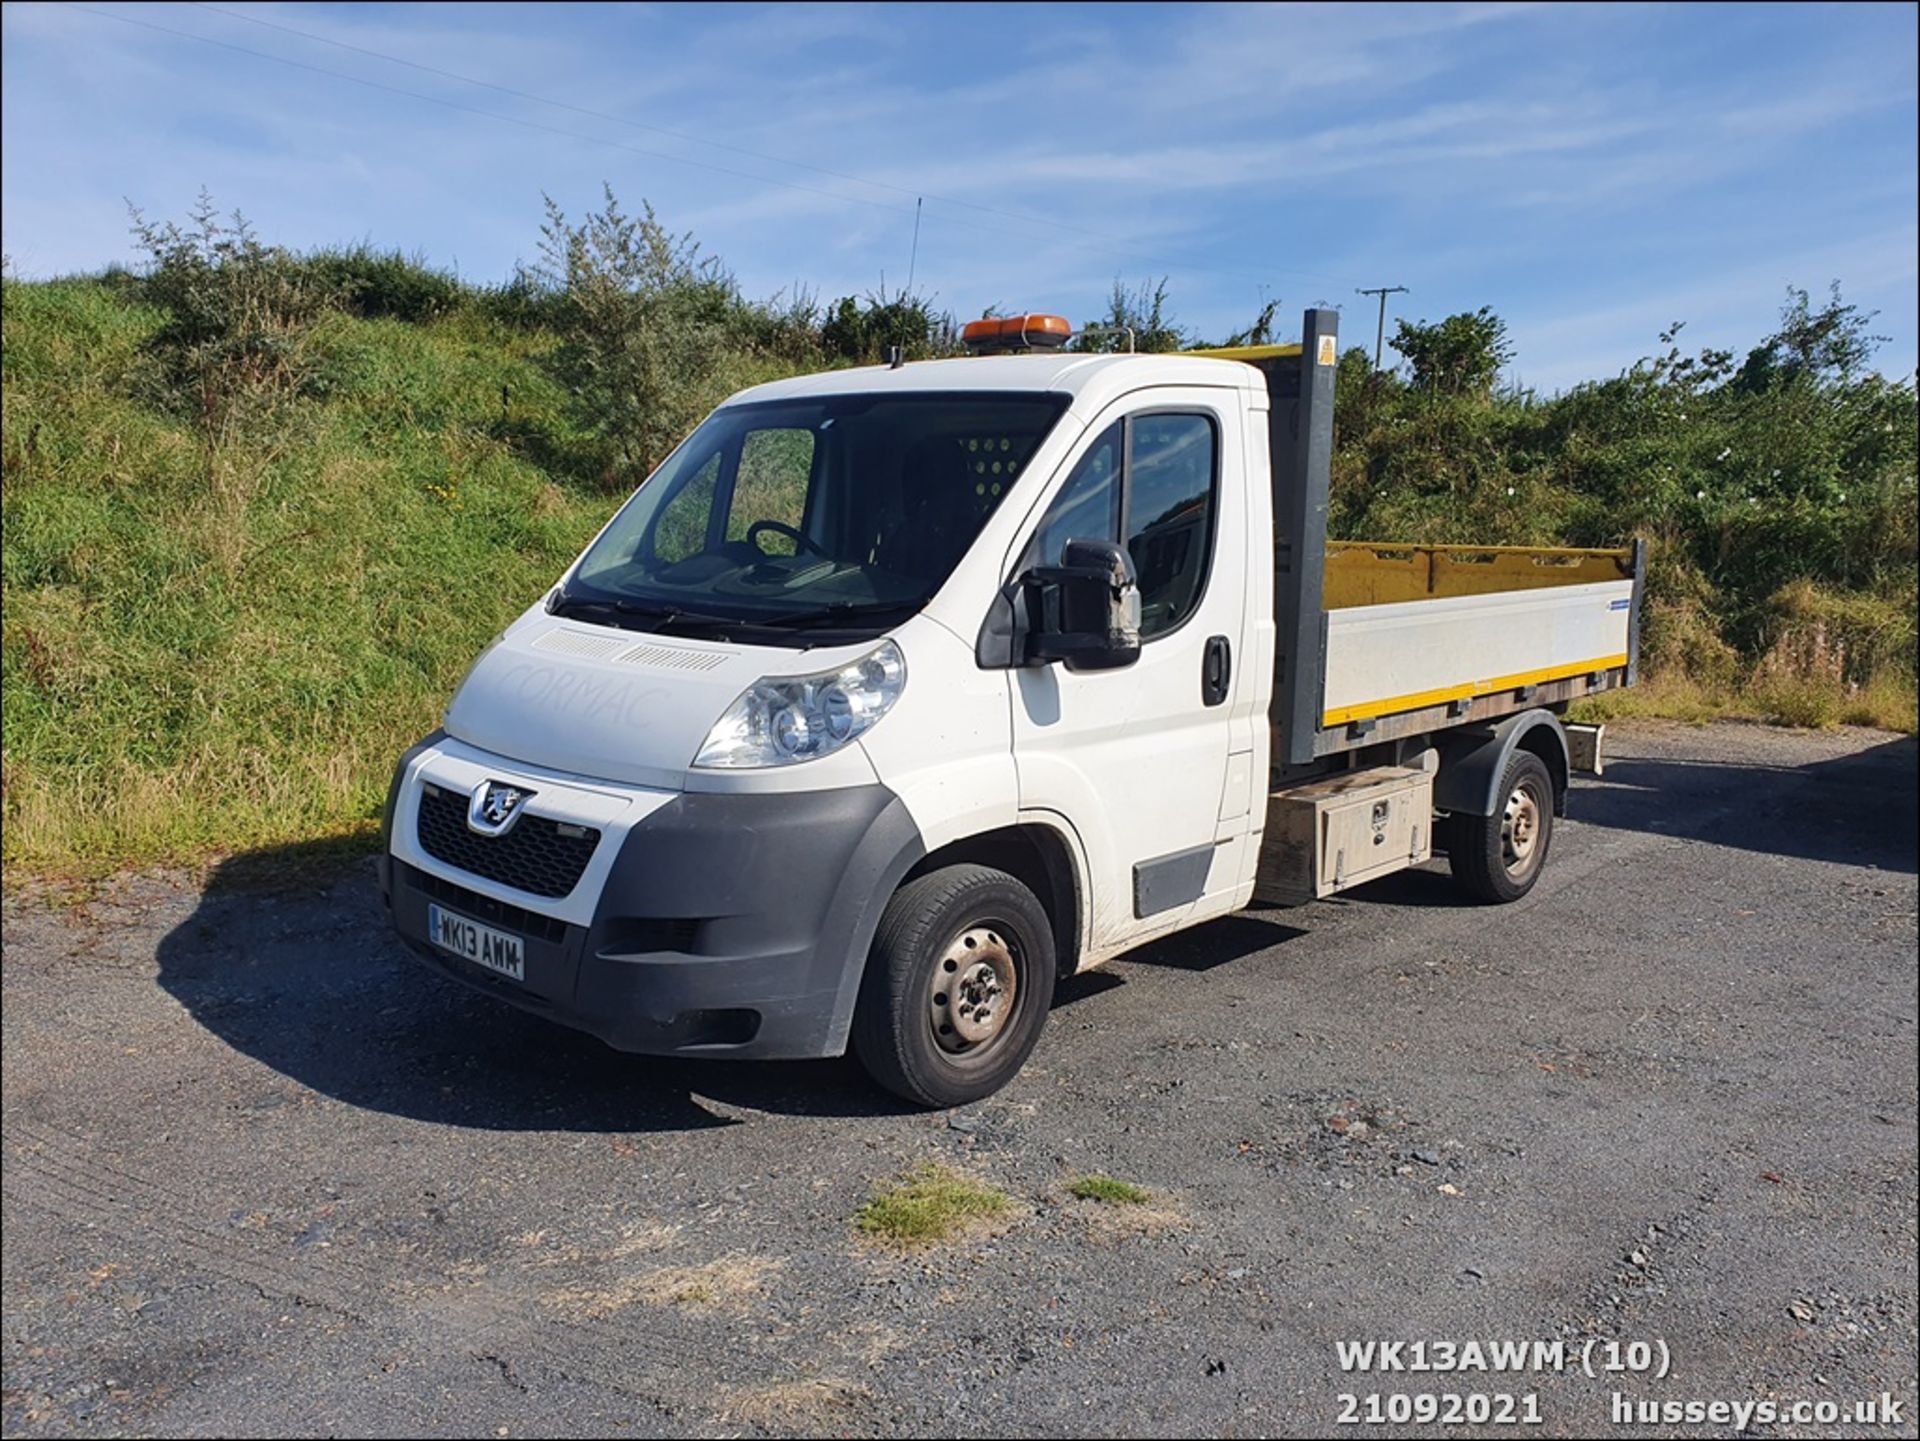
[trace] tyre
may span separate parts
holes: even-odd
[[[998,1090],[1017,1073],[1038,1040],[1053,994],[1056,960],[1049,917],[1032,891],[1009,874],[983,866],[963,863],[912,879],[894,894],[883,913],[868,962],[852,1032],[854,1050],[870,1075],[888,1090],[926,1107],[942,1108],[966,1104]]]
[[[1544,867],[1552,835],[1554,786],[1546,764],[1532,752],[1519,750],[1512,755],[1502,778],[1495,814],[1485,817],[1457,814],[1448,817],[1448,860],[1453,877],[1460,886],[1477,899],[1490,903],[1507,903],[1520,899],[1532,889]]]

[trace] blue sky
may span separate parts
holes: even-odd
[[[1911,373],[1916,351],[1916,9],[1913,5],[1240,7],[365,5],[5,5],[0,240],[19,274],[45,275],[130,260],[124,201],[178,216],[203,185],[272,240],[297,247],[362,239],[421,253],[474,279],[500,279],[536,248],[543,190],[577,213],[596,202],[603,178],[724,258],[753,295],[801,283],[828,297],[906,281],[917,196],[925,196],[915,287],[965,317],[992,305],[1095,315],[1114,279],[1167,276],[1178,319],[1213,338],[1242,326],[1272,294],[1294,322],[1305,303],[1342,305],[1344,335],[1372,343],[1374,304],[1356,286],[1407,284],[1392,313],[1428,318],[1490,304],[1511,323],[1520,379],[1548,391],[1626,367],[1676,318],[1692,344],[1748,345],[1771,329],[1789,282],[1821,293],[1831,279],[1878,316],[1886,373]]]

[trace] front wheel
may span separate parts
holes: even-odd
[[[1477,899],[1495,904],[1518,900],[1532,889],[1544,867],[1553,828],[1553,782],[1545,763],[1531,751],[1515,751],[1503,776],[1495,814],[1485,817],[1456,814],[1450,817],[1449,865],[1456,882]]]
[[[1037,897],[1015,877],[987,867],[968,864],[947,867],[914,879],[894,893],[881,919],[868,963],[852,1035],[855,1052],[874,1079],[898,1095],[930,1108],[964,1105],[998,1090],[1017,1073],[1037,1041],[1051,1001],[1056,961],[1049,920]]]

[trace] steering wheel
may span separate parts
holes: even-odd
[[[759,543],[757,537],[762,531],[770,531],[790,538],[795,544],[797,554],[802,550],[810,550],[823,559],[831,559],[830,554],[816,542],[799,530],[782,522],[764,519],[753,522],[745,532],[745,539],[764,555],[770,555]]]

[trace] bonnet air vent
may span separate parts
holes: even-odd
[[[544,633],[531,643],[533,648],[585,659],[600,660],[652,669],[695,673],[708,671],[723,665],[733,657],[734,652],[699,650],[650,642],[634,644],[628,636],[616,634],[598,634],[557,627]]]
[[[658,669],[692,672],[703,672],[722,665],[732,657],[730,652],[699,651],[648,643],[643,643],[628,650],[617,658],[619,663]]]
[[[620,636],[590,634],[564,628],[554,628],[541,635],[533,644],[534,648],[585,658],[605,659],[618,652],[627,642]]]

